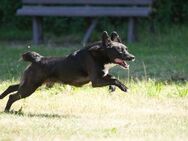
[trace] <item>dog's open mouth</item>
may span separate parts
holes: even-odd
[[[127,69],[128,67],[129,69],[129,66],[126,61],[118,58],[116,58],[115,60],[114,58],[114,63],[119,65],[122,66],[122,67]]]

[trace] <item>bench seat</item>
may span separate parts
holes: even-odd
[[[149,7],[111,7],[87,6],[78,6],[74,7],[68,6],[70,7],[48,6],[23,6],[22,8],[17,10],[17,15],[30,16],[65,16],[70,17],[74,16],[89,17],[98,17],[103,16],[116,17],[146,17],[151,13],[152,9]],[[96,12],[93,12],[94,11]]]

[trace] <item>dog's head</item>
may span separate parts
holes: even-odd
[[[102,40],[100,46],[93,47],[97,50],[101,52],[100,53],[108,60],[108,63],[118,64],[124,68],[128,68],[130,66],[127,63],[127,61],[133,61],[135,59],[134,55],[130,54],[128,51],[127,46],[122,43],[120,38],[118,34],[115,31],[111,33],[111,35],[110,37],[106,31],[104,31],[102,35]]]

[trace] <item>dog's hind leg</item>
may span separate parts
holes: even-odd
[[[40,86],[41,86],[45,79],[45,76],[44,76],[42,71],[40,67],[37,65],[33,64],[33,65],[31,64],[25,71],[23,75],[18,89],[16,93],[9,96],[9,98],[5,108],[5,111],[9,111],[13,103],[20,99],[25,98],[29,96],[33,93],[34,93],[36,89]]]
[[[10,95],[6,106],[4,111],[7,112],[8,112],[12,104],[16,101],[20,99],[21,99],[21,97],[19,93],[18,92],[15,94]]]
[[[20,86],[17,93],[10,95],[4,111],[7,112],[9,111],[11,107],[14,102],[23,98],[25,98],[31,95],[40,85],[38,86],[39,85],[34,85],[30,84],[32,85],[26,84],[22,84],[24,85]]]
[[[19,86],[19,84],[15,84],[17,85],[12,85],[7,88],[0,96],[0,99],[2,99],[10,93],[11,93],[18,90]]]

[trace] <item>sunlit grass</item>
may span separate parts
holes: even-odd
[[[187,89],[187,84],[178,86],[178,89],[176,84],[156,84],[153,80],[148,81],[130,82],[128,85],[130,89],[129,93],[124,93],[117,89],[117,91],[113,93],[108,92],[107,88],[102,88],[94,89],[87,85],[81,88],[77,88],[69,86],[62,86],[57,84],[51,89],[49,89],[44,86],[37,90],[33,95],[26,99],[18,101],[12,106],[12,110],[19,111],[17,114],[10,114],[0,113],[0,130],[1,134],[0,138],[6,140],[15,140],[16,138],[20,140],[81,140],[159,140],[165,140],[169,141],[174,140],[186,140],[188,136],[188,96],[181,97],[179,89],[183,91]],[[7,100],[7,98],[1,100],[0,107],[3,110]],[[2,90],[11,83],[9,82],[4,82],[0,89]]]

